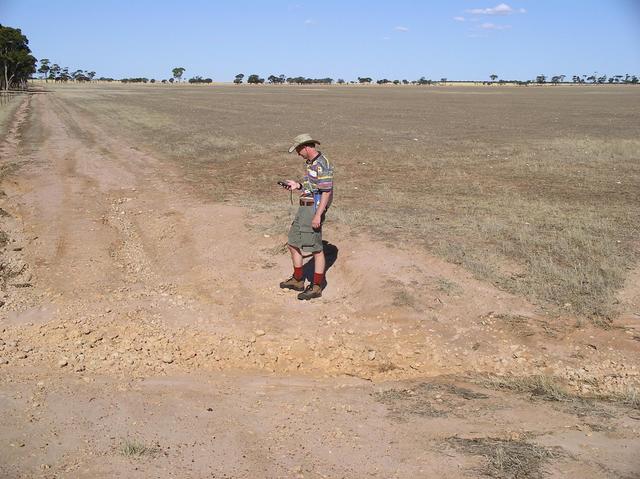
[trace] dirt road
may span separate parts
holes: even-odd
[[[9,236],[3,255],[4,288],[0,322],[1,434],[0,473],[7,477],[457,477],[482,471],[504,477],[537,477],[545,471],[556,477],[637,477],[640,417],[629,401],[608,402],[567,398],[549,403],[547,394],[516,394],[487,387],[486,375],[555,377],[565,382],[577,395],[606,394],[620,398],[638,384],[636,323],[606,331],[576,322],[576,317],[551,317],[545,309],[477,281],[462,269],[411,249],[374,243],[340,225],[328,223],[329,283],[322,300],[306,303],[278,289],[278,282],[289,274],[290,264],[283,248],[287,223],[277,235],[264,233],[269,218],[253,209],[221,203],[204,203],[171,165],[110,136],[52,92],[27,96],[1,149],[2,162],[19,166],[3,183],[1,227]],[[505,455],[526,464],[529,475],[514,475],[519,466]],[[146,450],[122,450],[133,443],[147,446]]]

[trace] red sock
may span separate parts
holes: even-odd
[[[314,277],[313,282],[314,285],[319,285],[321,286],[324,280],[324,273],[314,273]]]
[[[303,279],[303,267],[294,267],[294,275],[293,273],[294,279],[298,280],[298,281]]]

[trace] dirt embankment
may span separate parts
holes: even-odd
[[[199,383],[204,378],[222,378],[225,373],[301,378],[300,395],[285,402],[300,429],[325,435],[321,439],[335,445],[344,460],[348,456],[340,435],[348,434],[333,422],[355,410],[376,409],[365,414],[366,434],[384,436],[374,450],[386,455],[406,428],[396,419],[417,414],[420,417],[464,417],[467,399],[451,386],[427,386],[417,396],[411,385],[390,387],[396,396],[375,396],[383,393],[370,384],[448,375],[478,380],[486,375],[551,376],[565,382],[573,393],[624,397],[638,385],[638,332],[632,328],[606,330],[576,324],[576,318],[552,318],[541,308],[475,280],[462,269],[416,251],[398,250],[353,234],[343,226],[327,225],[328,250],[332,258],[324,298],[307,304],[280,290],[276,284],[290,273],[284,249],[286,223],[278,235],[264,234],[265,216],[236,206],[201,202],[168,164],[107,135],[51,93],[28,97],[17,114],[2,150],[2,158],[20,166],[19,172],[4,179],[0,224],[6,235],[2,251],[3,305],[1,308],[0,373],[4,383],[8,410],[20,410],[19,398],[30,396],[22,413],[36,422],[22,429],[36,435],[42,426],[69,422],[77,429],[69,444],[86,439],[83,450],[103,452],[131,430],[123,424],[105,426],[114,437],[90,441],[71,411],[67,417],[61,409],[76,391],[83,400],[93,401],[100,396],[95,408],[83,406],[88,424],[97,424],[112,407],[135,410],[136,401],[156,401],[164,415],[186,397],[188,411],[208,411],[197,397],[210,395]],[[221,379],[210,387],[237,399],[239,394],[267,395],[264,402],[247,401],[242,407],[255,413],[266,403],[269,417],[264,427],[272,432],[252,431],[249,425],[221,449],[233,447],[234,442],[253,441],[252,434],[260,436],[260,445],[288,418],[273,413],[279,403],[258,378],[231,384]],[[298,456],[266,466],[275,456],[254,457],[247,471],[228,463],[233,478],[262,473],[324,477],[341,469],[329,459],[330,450],[306,462]],[[370,440],[349,442],[364,464],[351,464],[341,471],[367,470],[375,475],[390,470],[375,460],[377,469],[364,465],[372,456],[361,451]],[[338,412],[315,404],[332,396],[334,388],[349,387],[350,394]],[[168,429],[155,425],[149,404],[135,413],[156,436],[170,436]],[[385,419],[390,431],[376,430],[374,423],[389,408],[410,408],[395,418]],[[54,463],[59,470],[77,471],[86,461],[73,456]],[[445,466],[426,468],[422,461],[406,463],[406,474],[448,469]],[[284,428],[273,439],[279,455],[289,445]],[[390,453],[398,465],[421,444]],[[243,415],[231,403],[216,403],[232,419]],[[32,466],[36,460],[20,456],[20,440],[13,459]],[[277,391],[295,390],[287,378],[273,388]],[[166,441],[186,444],[184,437],[168,439],[158,448],[168,457]],[[157,384],[166,384],[169,398],[158,400]],[[41,408],[48,393],[50,417],[43,417]],[[312,425],[296,413],[312,409]],[[349,433],[362,439],[353,419]],[[108,469],[88,469],[82,473],[107,474]],[[68,451],[69,443],[59,441],[56,451]],[[633,419],[625,418],[616,426],[625,429]],[[201,461],[197,440],[190,450]],[[451,436],[473,425],[449,429]],[[345,375],[367,381],[344,382]],[[494,407],[505,397],[491,396]],[[444,400],[448,403],[442,415],[438,411]],[[187,423],[199,427],[192,415]],[[332,428],[321,422],[330,417]]]

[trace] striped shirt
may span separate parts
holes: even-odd
[[[318,194],[324,192],[333,192],[333,167],[324,155],[321,153],[315,158],[306,162],[306,172],[302,183],[302,197],[313,197]]]

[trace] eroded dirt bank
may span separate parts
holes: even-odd
[[[539,468],[560,477],[632,477],[638,469],[638,414],[628,393],[638,386],[638,330],[633,315],[608,331],[577,323],[576,318],[550,317],[544,309],[475,280],[463,270],[422,253],[394,249],[354,235],[343,226],[330,225],[328,238],[334,262],[328,273],[329,286],[319,302],[302,303],[276,286],[290,271],[284,248],[286,223],[280,235],[265,235],[259,226],[270,218],[236,206],[203,202],[171,166],[108,135],[53,93],[33,95],[24,100],[2,150],[2,161],[20,168],[3,182],[2,227],[8,234],[3,259],[4,284],[0,342],[3,428],[2,471],[10,477],[150,477],[363,477],[454,477],[492,464],[490,455],[450,439],[496,439],[543,448],[526,452],[540,458]],[[478,385],[486,375],[557,377],[575,394],[616,396],[617,404],[562,397],[550,404],[548,394],[516,395]],[[132,458],[122,454],[119,446],[132,437],[149,445],[149,451]]]

